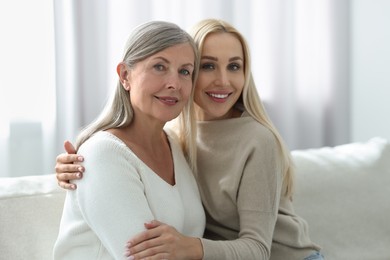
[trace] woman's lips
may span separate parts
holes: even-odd
[[[206,93],[212,100],[216,102],[221,103],[225,102],[227,99],[231,94],[232,93],[218,93],[210,92],[206,92]]]
[[[171,105],[170,106],[174,105],[179,101],[178,98],[174,97],[165,96],[161,97],[155,97],[163,103],[167,105]]]

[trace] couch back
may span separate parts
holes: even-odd
[[[382,138],[373,138],[366,142],[358,143],[352,143],[335,147],[326,147],[301,151],[293,151],[292,154],[297,167],[296,180],[296,191],[294,199],[295,211],[308,221],[312,239],[323,247],[323,252],[328,260],[390,260],[390,142]]]
[[[328,260],[390,260],[390,254],[390,149],[390,145],[387,140],[380,138],[375,138],[363,143],[353,143],[330,148],[312,149],[291,152],[297,168],[296,175],[296,188],[294,203],[297,214],[306,219],[309,224],[311,237],[317,243],[323,247],[323,252]],[[0,178],[0,260],[15,260],[22,259],[41,260],[52,259],[52,249],[57,236],[66,191],[59,188],[54,174],[47,175],[10,178]]]

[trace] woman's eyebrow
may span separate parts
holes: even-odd
[[[207,56],[202,56],[201,59],[207,59],[217,61],[218,59],[218,58],[211,56],[209,56],[205,55]]]
[[[206,59],[216,61],[218,61],[218,58],[211,56],[202,56],[201,59]],[[231,61],[235,61],[239,60],[243,61],[243,58],[239,56],[236,56],[229,59],[230,63]]]
[[[230,61],[234,61],[239,60],[243,61],[243,58],[239,56],[235,56],[237,57],[233,57],[228,60]]]
[[[161,60],[168,64],[172,63],[167,59],[161,56],[158,56],[153,59],[160,60]],[[194,67],[194,64],[192,63],[186,63],[181,66],[189,66]]]
[[[169,60],[168,60],[165,58],[161,56],[158,56],[153,59],[159,59],[167,63],[170,63]]]

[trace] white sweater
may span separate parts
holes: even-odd
[[[173,226],[180,232],[188,236],[201,237],[204,231],[205,223],[205,217],[195,180],[179,146],[173,138],[169,137],[174,164],[176,185],[172,186],[164,181],[146,165],[117,137],[107,132],[98,132],[80,147],[79,152],[85,157],[84,164],[86,171],[83,178],[77,181],[78,189],[67,193],[58,237],[54,249],[54,259],[124,259],[125,247],[126,242],[134,235],[144,230],[144,223],[151,220],[156,219]]]

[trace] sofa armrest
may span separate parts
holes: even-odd
[[[38,259],[43,260],[48,259],[52,259],[52,249],[57,236],[66,192],[58,187],[54,174],[48,175],[8,178],[0,178],[0,221],[1,225],[0,232],[0,243],[1,259]]]

